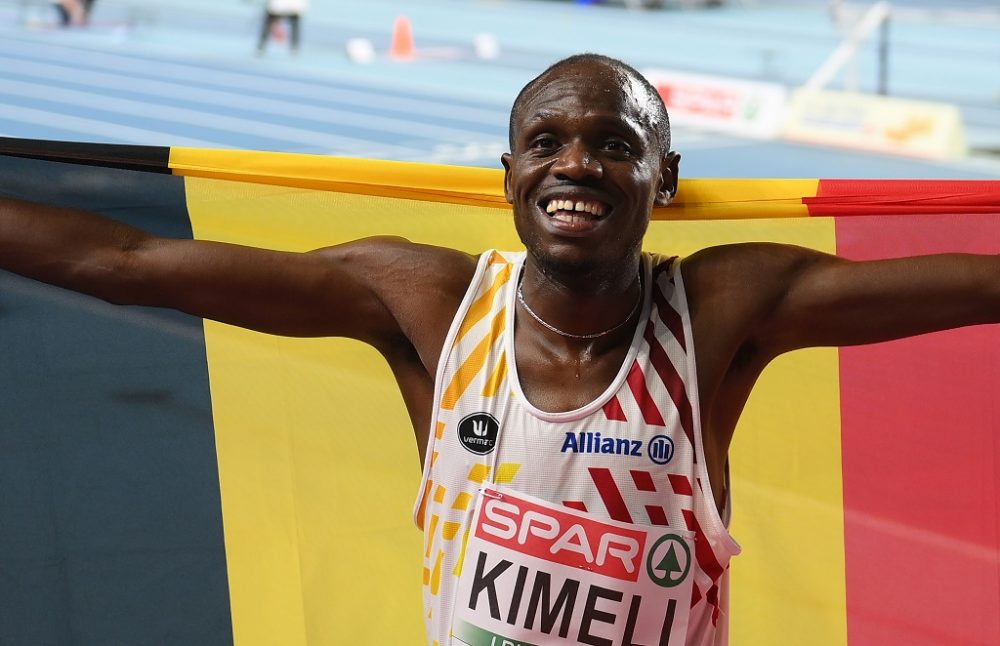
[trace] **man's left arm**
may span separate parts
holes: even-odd
[[[759,330],[763,337],[757,340],[767,347],[771,356],[802,347],[857,345],[884,341],[975,324],[1000,323],[1000,256],[961,254],[946,254],[857,262],[806,250],[798,250],[789,260],[782,275],[783,288]]]

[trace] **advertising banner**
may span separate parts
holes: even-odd
[[[657,89],[664,101],[673,123],[705,128],[744,136],[760,138],[774,138],[781,132],[788,91],[781,85],[677,72],[661,69],[647,69],[642,72]]]
[[[795,92],[791,101],[784,133],[787,138],[798,141],[932,159],[952,159],[965,156],[966,150],[962,118],[958,108],[950,104],[915,101],[891,97],[876,96],[840,91],[811,91],[800,89]]]

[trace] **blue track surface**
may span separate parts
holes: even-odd
[[[70,140],[274,150],[493,166],[506,148],[506,115],[517,88],[552,61],[576,51],[598,51],[622,58],[639,67],[652,66],[776,82],[794,87],[809,77],[841,40],[825,2],[732,2],[722,9],[700,9],[687,2],[671,2],[666,10],[637,12],[618,7],[531,0],[426,0],[420,3],[383,0],[316,0],[304,23],[303,52],[292,58],[281,43],[272,43],[265,57],[253,55],[262,3],[229,1],[98,0],[90,29],[55,29],[55,11],[45,2],[30,0],[0,0],[0,135]],[[892,25],[891,90],[896,95],[957,103],[963,109],[972,142],[1000,142],[1000,10],[995,2],[935,2],[911,0],[899,3]],[[693,177],[994,177],[1000,175],[1000,163],[983,156],[956,163],[934,163],[778,142],[764,142],[676,127],[675,145],[684,155],[684,173]],[[351,64],[343,52],[349,38],[367,37],[381,53],[388,48],[394,19],[403,13],[411,19],[421,58],[413,63],[393,63],[382,56],[370,65]],[[487,62],[471,55],[474,35],[488,32],[499,40],[501,57]],[[875,84],[873,44],[859,59],[858,75],[864,87]]]

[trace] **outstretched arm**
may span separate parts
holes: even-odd
[[[800,250],[790,259],[781,277],[786,286],[778,291],[773,308],[761,322],[759,329],[762,343],[774,354],[804,347],[866,344],[970,325],[1000,322],[1000,256],[945,254],[872,261],[855,262],[815,252]]]
[[[726,470],[729,443],[748,397],[763,369],[776,356],[798,348],[872,343],[967,325],[1000,322],[1000,257],[952,254],[863,262],[854,262],[799,247],[775,244],[744,244],[709,248],[686,259],[683,266],[698,360],[698,383],[707,462],[718,506],[725,502]]]
[[[708,248],[685,261],[685,280],[692,285],[693,311],[706,338],[706,353],[717,361],[722,371],[730,371],[733,357],[749,360],[760,368],[779,354],[805,347],[867,344],[968,325],[1000,322],[1000,256],[947,254],[856,262],[797,246],[752,243]]]
[[[295,336],[348,336],[379,346],[402,333],[397,319],[408,303],[406,295],[412,293],[413,270],[420,265],[426,270],[434,249],[391,239],[370,239],[306,253],[289,253],[214,242],[160,238],[112,220],[81,211],[5,199],[0,201],[0,267],[22,275],[89,294],[114,303],[171,307],[199,316],[265,332]]]

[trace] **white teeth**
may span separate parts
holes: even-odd
[[[577,201],[569,200],[555,199],[549,201],[545,208],[547,213],[552,214],[559,211],[580,212],[585,212],[600,217],[605,214],[605,207],[601,202],[595,201]]]

